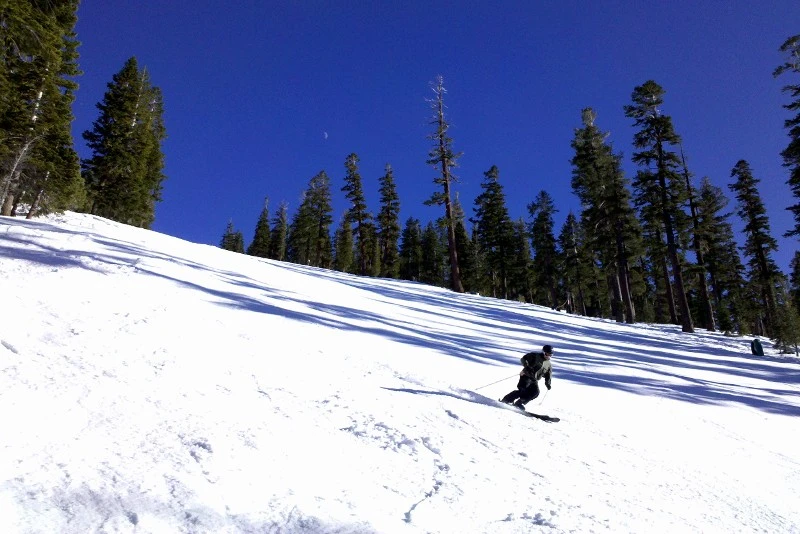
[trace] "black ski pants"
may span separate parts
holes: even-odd
[[[507,394],[501,401],[505,403],[511,403],[518,399],[521,404],[523,405],[539,396],[540,390],[537,381],[527,376],[524,375],[520,377],[517,387],[517,389]]]

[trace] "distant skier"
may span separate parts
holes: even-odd
[[[762,345],[759,339],[755,338],[751,343],[751,351],[753,355],[762,356],[764,356],[764,353]]]
[[[517,389],[509,393],[500,401],[524,410],[524,405],[539,396],[540,390],[538,384],[538,380],[544,377],[546,389],[551,390],[552,366],[550,359],[554,348],[550,345],[544,345],[541,352],[531,352],[524,355],[520,360],[523,366],[518,384]]]

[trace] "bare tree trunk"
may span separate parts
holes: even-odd
[[[0,215],[5,216],[13,216],[14,199],[15,197],[13,192],[9,192],[6,196],[4,201],[2,205],[2,209],[0,209]]]
[[[26,216],[26,219],[32,219],[38,209],[41,199],[43,195],[44,189],[40,189],[30,207]]]
[[[608,275],[608,280],[612,295],[612,312],[615,318],[616,322],[621,323],[625,321],[625,315],[621,296],[620,281],[619,277],[616,273]]]

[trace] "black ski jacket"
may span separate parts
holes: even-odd
[[[531,352],[524,355],[520,360],[523,366],[522,374],[531,378],[537,381],[544,376],[545,381],[545,385],[549,388],[551,384],[552,372],[552,365],[549,359],[546,359],[543,352]]]

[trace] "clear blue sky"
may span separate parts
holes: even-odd
[[[570,187],[570,143],[584,107],[593,107],[616,150],[623,152],[628,178],[636,172],[630,161],[634,128],[622,111],[635,87],[652,78],[666,89],[664,112],[672,116],[696,183],[705,175],[724,190],[734,209],[735,201],[728,187],[731,169],[740,158],[748,160],[758,179],[780,249],[775,258],[785,273],[799,241],[780,237],[794,224],[786,207],[798,200],[791,197],[779,154],[790,141],[783,126],[789,97],[780,88],[799,79],[773,78],[772,72],[784,59],[777,49],[787,37],[800,33],[799,1],[542,2],[234,1],[165,2],[161,0],[84,0],[79,8],[80,76],[73,130],[81,157],[89,155],[80,134],[91,127],[107,84],[128,58],[135,55],[164,93],[167,139],[164,144],[167,180],[152,229],[200,243],[218,244],[229,219],[250,240],[265,197],[269,197],[272,215],[284,199],[293,215],[309,179],[324,168],[332,180],[336,224],[347,206],[341,189],[346,155],[356,152],[370,210],[378,211],[378,180],[388,162],[394,167],[401,204],[401,224],[412,215],[425,223],[441,215],[441,209],[422,205],[434,190],[435,171],[425,163],[429,149],[429,81],[444,76],[454,149],[463,151],[455,189],[469,217],[485,171],[497,164],[512,218],[528,217],[526,207],[543,188],[556,200],[558,231],[569,210],[580,211]]]

